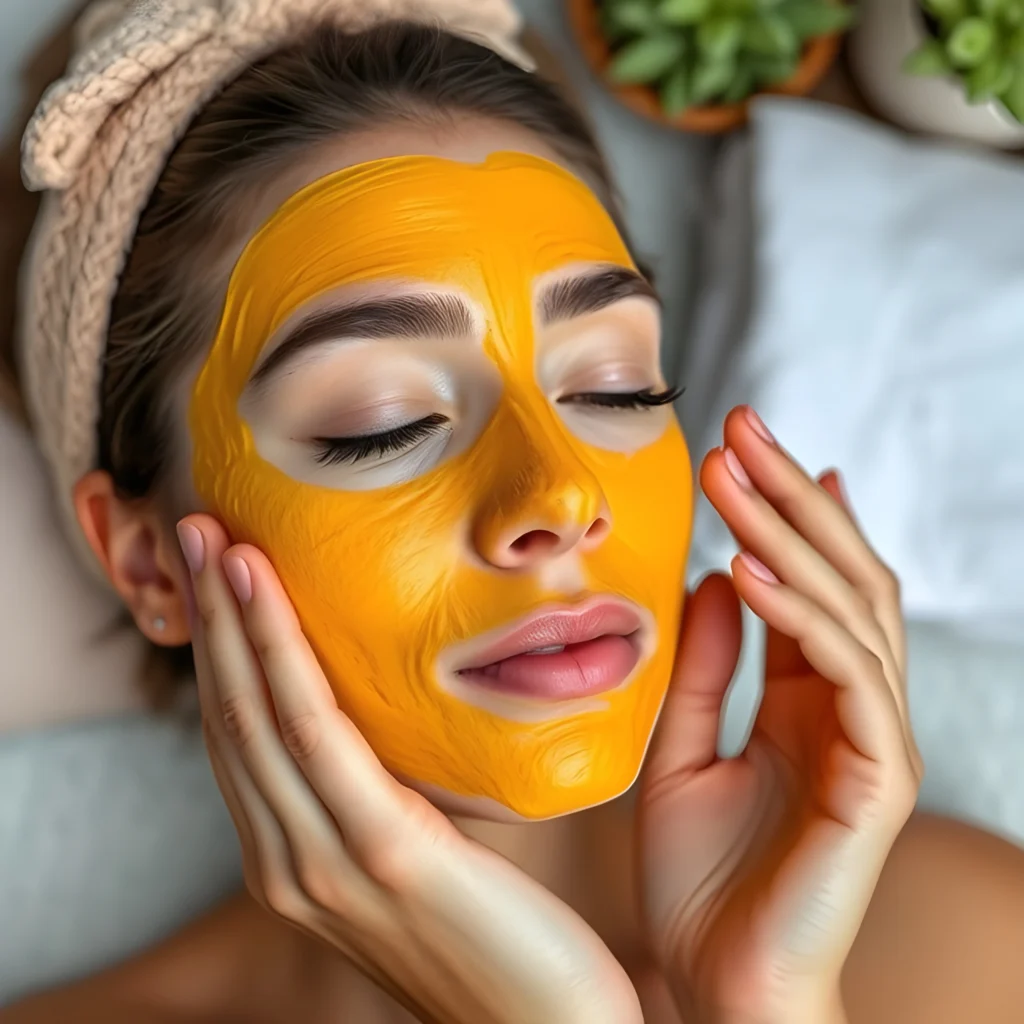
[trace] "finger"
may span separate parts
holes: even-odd
[[[342,829],[350,846],[368,840],[379,846],[404,819],[410,793],[385,770],[358,729],[338,707],[336,699],[277,576],[266,557],[252,546],[240,545],[227,550],[224,557],[225,572],[238,597],[244,621],[268,687],[283,742],[304,775]]]
[[[796,640],[773,629],[769,629],[766,636],[765,649],[765,672],[768,677],[779,676],[794,676],[806,671],[806,660]],[[849,510],[836,470],[829,470],[817,478],[819,483],[849,514]]]
[[[878,657],[824,610],[805,595],[773,577],[770,571],[746,551],[733,558],[732,569],[737,592],[753,611],[769,625],[796,639],[808,662],[815,670],[837,687],[835,703],[838,719],[850,743],[865,757],[886,767],[887,773],[899,773],[911,765],[895,695],[886,680],[884,670]]]
[[[818,483],[848,514],[852,516],[852,511],[847,501],[839,480],[839,476],[837,470],[829,470],[818,476]]]
[[[816,548],[795,529],[758,490],[731,448],[710,453],[702,468],[701,479],[709,499],[719,512],[743,548],[750,551],[783,581],[821,607],[882,661],[889,683],[898,699],[901,715],[906,716],[906,704],[902,678],[886,635],[868,602],[828,560],[828,551]],[[787,515],[792,518],[796,509],[817,493],[834,514],[846,518],[829,495],[805,478],[801,471],[795,471],[788,482],[794,485],[785,502]],[[784,456],[773,453],[775,461],[790,464]],[[783,486],[776,481],[776,497]],[[819,535],[819,542],[827,546],[827,539]]]
[[[281,827],[300,873],[305,860],[337,857],[341,841],[336,828],[283,745],[266,696],[262,670],[246,634],[239,607],[223,573],[221,560],[228,543],[221,527],[208,516],[192,516],[178,525],[190,570],[203,643],[209,666],[206,680],[204,714],[222,749],[236,752],[254,786]]]
[[[238,751],[215,722],[218,713],[217,694],[202,622],[196,612],[191,625],[194,660],[201,707],[204,741],[215,778],[240,840],[246,886],[253,897],[270,912],[283,905],[286,893],[297,898],[300,893],[286,839],[280,825],[253,782]]]
[[[902,697],[901,706],[904,710],[904,717],[908,731],[908,738],[914,751],[918,751],[913,737],[910,724],[907,672],[906,631],[901,608],[897,596],[895,614],[891,622],[884,621],[888,611],[873,608],[887,637],[901,680],[900,690]],[[830,469],[819,475],[818,482],[823,488],[853,521],[857,525],[856,517],[847,494],[839,470]]]
[[[905,673],[905,644],[897,578],[872,548],[855,521],[845,499],[837,502],[829,492],[820,486],[778,445],[750,407],[741,407],[729,413],[725,426],[725,443],[735,454],[757,489],[778,512],[807,542],[812,549],[819,551],[841,576],[867,601],[889,644],[899,675]],[[836,478],[836,489],[841,491],[840,481]]]
[[[239,838],[242,856],[243,874],[247,890],[265,909],[269,909],[263,884],[264,868],[264,859],[269,855],[266,851],[261,854],[248,816],[225,764],[212,744],[207,743],[208,754],[214,776]]]
[[[685,604],[676,665],[644,770],[645,787],[656,786],[667,778],[702,770],[716,760],[723,700],[736,668],[741,648],[742,630],[739,600],[728,577],[715,572],[706,577]]]

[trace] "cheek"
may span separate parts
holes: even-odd
[[[604,456],[604,465],[596,470],[612,514],[613,528],[609,541],[596,554],[616,576],[617,585],[657,613],[659,608],[673,608],[684,574],[693,520],[693,480],[688,451],[679,427],[674,423],[657,442],[631,456]]]

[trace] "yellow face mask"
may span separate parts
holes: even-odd
[[[670,407],[651,398],[664,387],[657,370],[657,312],[610,217],[589,189],[555,164],[523,154],[500,153],[477,165],[429,157],[387,158],[333,173],[292,196],[251,240],[235,266],[216,339],[195,384],[190,410],[196,490],[236,542],[250,542],[268,553],[340,702],[390,771],[425,791],[493,801],[524,818],[546,818],[606,801],[625,791],[636,777],[663,699],[674,658],[692,516],[691,473],[686,446]],[[386,382],[372,389],[356,359],[368,357]]]

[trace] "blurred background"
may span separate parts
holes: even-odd
[[[686,390],[678,406],[695,465],[720,439],[722,417],[732,405],[748,401],[810,472],[837,466],[866,533],[901,576],[910,630],[912,712],[928,771],[921,803],[1024,840],[1024,279],[1024,0],[780,0],[518,0],[547,54],[542,64],[575,94],[598,129],[623,195],[633,239],[665,299],[665,371]],[[113,611],[78,575],[50,517],[46,488],[26,435],[12,420],[0,434],[0,628],[7,657],[0,674],[0,1000],[45,980],[87,972],[187,920],[238,881],[237,844],[195,738],[142,714],[110,720],[96,702],[88,719],[47,709],[46,694],[64,691],[70,674],[94,695],[139,658],[134,637],[114,631],[91,643]],[[25,106],[24,72],[39,47],[78,4],[77,0],[0,0],[0,134],[9,135]],[[722,743],[727,752],[742,744],[758,698],[760,633],[750,620],[744,659],[733,690]],[[705,503],[699,508],[689,580],[729,563],[733,543]],[[8,177],[3,210],[21,198]]]

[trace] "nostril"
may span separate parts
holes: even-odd
[[[585,540],[592,544],[597,544],[604,540],[610,531],[610,522],[604,518],[597,518],[592,524],[585,534]]]
[[[510,546],[511,550],[518,555],[535,554],[544,554],[550,552],[559,546],[560,538],[558,534],[545,530],[538,529],[526,532],[514,540]]]

